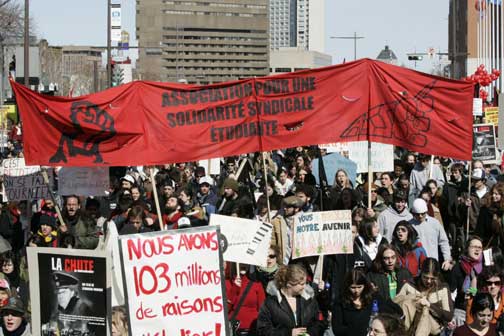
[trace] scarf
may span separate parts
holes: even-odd
[[[271,267],[262,267],[260,266],[258,267],[261,272],[268,273],[272,273],[278,270],[278,264],[275,265]]]
[[[460,265],[465,275],[462,288],[465,294],[470,287],[471,279],[475,278],[481,272],[483,267],[482,258],[482,254],[477,261],[467,256],[462,256],[460,259]]]

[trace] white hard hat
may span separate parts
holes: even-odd
[[[413,213],[420,214],[425,213],[428,211],[426,201],[420,198],[418,198],[414,200],[411,211]]]

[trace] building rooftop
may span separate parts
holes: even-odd
[[[377,57],[377,60],[384,61],[398,60],[394,52],[391,49],[390,50],[388,45],[385,45],[385,48],[381,51]]]

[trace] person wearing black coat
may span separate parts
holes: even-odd
[[[325,321],[318,321],[319,311],[318,304],[314,296],[314,291],[310,286],[306,285],[306,272],[303,267],[298,264],[290,264],[279,269],[275,277],[275,281],[268,284],[267,291],[268,296],[260,309],[257,321],[257,336],[300,336],[306,333],[312,336],[322,336],[327,328]]]
[[[373,289],[372,285],[362,270],[358,269],[353,269],[345,275],[341,296],[334,306],[332,313],[332,329],[335,336],[363,336],[367,335],[367,331],[371,317],[373,305],[377,306],[379,312],[385,312],[401,316],[402,314],[400,307],[391,301],[384,298]]]

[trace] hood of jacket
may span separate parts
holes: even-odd
[[[365,248],[367,245],[365,243],[363,238],[359,235],[356,240],[357,240],[357,242],[360,246]],[[378,234],[378,236],[376,238],[376,242],[378,246],[379,246],[383,238],[384,237],[380,234]]]
[[[283,297],[280,291],[277,286],[276,287],[275,281],[270,281],[267,286],[266,291],[267,294],[273,297],[277,298],[278,303],[281,303]],[[307,284],[306,284],[303,291],[300,296],[306,300],[308,300],[314,297],[315,293],[313,288]]]
[[[388,212],[389,211],[394,215],[400,217],[409,217],[407,216],[411,214],[410,213],[409,208],[406,206],[404,210],[402,212],[398,212],[392,205],[387,208]]]

